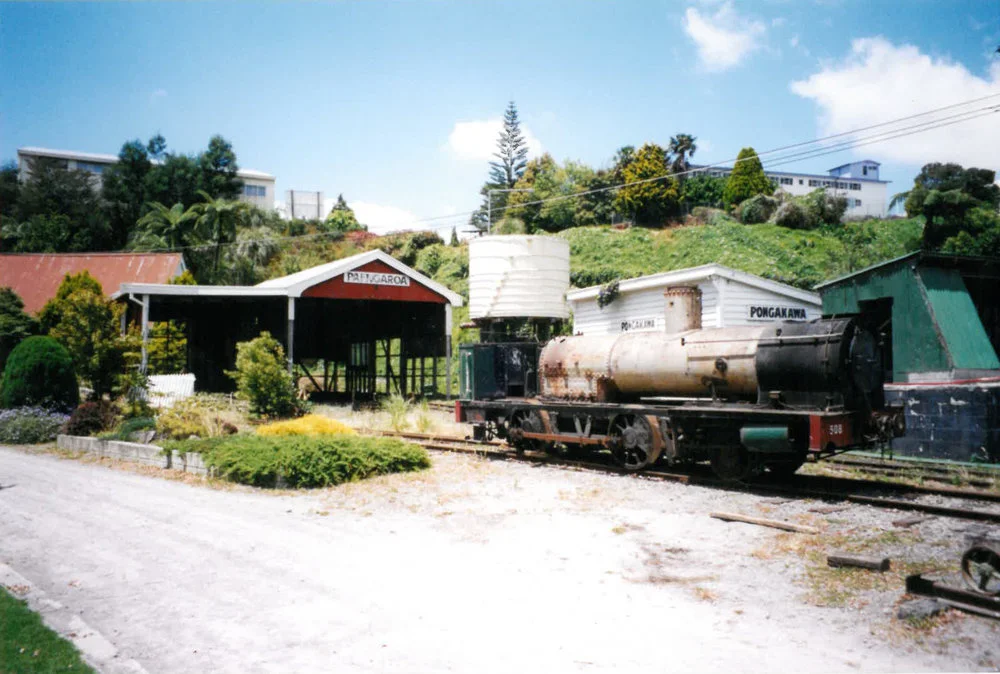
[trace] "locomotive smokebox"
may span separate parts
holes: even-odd
[[[665,308],[665,333],[670,334],[695,330],[701,328],[701,291],[697,287],[681,286],[668,287],[664,292]]]

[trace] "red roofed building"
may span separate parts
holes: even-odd
[[[35,314],[53,297],[67,274],[77,274],[86,270],[100,283],[106,295],[110,296],[118,292],[122,283],[166,283],[183,272],[185,267],[181,253],[41,253],[37,254],[0,254],[0,287],[11,287],[24,302],[26,313]]]

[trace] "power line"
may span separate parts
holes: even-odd
[[[769,167],[802,161],[876,143],[916,134],[976,119],[1000,112],[1000,103],[918,123],[910,126],[885,130],[876,134],[772,158],[766,162]],[[535,200],[515,205],[509,205],[492,209],[499,212],[514,208],[520,208],[582,197],[685,175],[703,173],[712,168],[727,168],[747,159],[736,158],[730,160],[625,183]],[[823,143],[827,141],[897,124],[944,111],[970,105],[1000,96],[999,92],[988,95],[840,133],[830,135],[813,140],[794,143],[758,153],[757,157],[767,156],[788,150]],[[429,217],[399,224],[403,227],[445,220],[457,221],[426,228],[432,231],[460,226],[457,218],[465,219],[481,209]],[[210,243],[158,249],[146,249],[138,252],[178,252],[248,244],[265,240],[253,239],[249,240],[218,243]],[[319,232],[311,234],[278,236],[268,240],[274,243],[286,241],[301,241],[338,235],[340,232]]]

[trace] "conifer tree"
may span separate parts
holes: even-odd
[[[771,195],[774,190],[774,186],[765,174],[760,160],[753,147],[748,147],[741,150],[733,169],[727,180],[723,195],[724,202],[728,205],[736,205],[758,194]]]
[[[502,192],[494,194],[491,200],[489,193],[492,190],[508,190],[513,188],[524,172],[527,165],[528,145],[520,129],[520,123],[515,103],[511,101],[505,111],[503,125],[497,141],[497,151],[493,155],[497,161],[491,161],[489,178],[480,191],[484,198],[483,206],[470,217],[470,224],[480,231],[485,231],[489,227],[488,214],[492,209],[498,217],[493,217],[494,221],[501,218],[510,193]]]

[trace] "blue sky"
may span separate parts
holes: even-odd
[[[748,144],[761,151],[1000,91],[1000,2],[850,2],[692,2],[570,2],[102,3],[0,4],[0,159],[14,159],[17,146],[36,146],[115,154],[125,140],[163,133],[172,151],[198,152],[216,132],[233,142],[241,166],[276,174],[279,200],[285,189],[324,190],[331,199],[342,192],[368,223],[381,230],[422,218],[468,211],[476,206],[498,120],[508,100],[515,99],[535,148],[602,167],[622,144],[664,143],[683,131],[698,137],[697,162],[726,161]],[[1000,117],[785,166],[781,169],[820,171],[861,156],[880,160],[891,191],[905,189],[923,162],[948,160],[1000,169]]]

